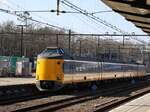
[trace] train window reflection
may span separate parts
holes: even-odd
[[[57,54],[58,52],[58,50],[56,49],[47,49],[43,51],[42,54],[49,54],[49,55],[53,54]]]
[[[63,56],[64,52],[62,49],[50,49],[48,48],[44,50],[40,55],[45,56]]]

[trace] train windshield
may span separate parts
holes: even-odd
[[[41,56],[47,57],[56,56],[63,56],[64,52],[63,49],[58,48],[56,49],[55,49],[48,48],[44,50],[40,55]]]
[[[50,54],[48,55],[54,54],[58,54],[58,50],[56,49],[47,49],[42,52],[44,54]]]

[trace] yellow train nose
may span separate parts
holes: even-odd
[[[58,81],[63,80],[63,69],[62,67],[63,63],[63,59],[38,59],[37,62],[37,69],[36,74],[37,80],[48,80],[55,81],[60,80]]]

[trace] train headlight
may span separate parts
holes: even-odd
[[[61,80],[60,75],[61,77],[61,74],[57,74],[57,78],[56,76],[57,80]]]

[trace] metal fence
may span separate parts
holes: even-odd
[[[21,56],[34,57],[47,47],[53,46],[57,46],[63,48],[69,56],[73,56],[77,59],[85,59],[89,60],[90,59],[97,60],[97,59],[106,61],[117,61],[132,62],[137,60],[141,60],[143,61],[145,57],[145,53],[139,48],[142,48],[125,40],[125,36],[121,36],[123,40],[117,41],[114,38],[112,41],[112,36],[108,35],[105,35],[105,39],[102,35],[82,34],[71,34],[71,32],[68,34],[62,34],[42,33],[28,33],[24,32],[23,34],[19,32],[0,32],[0,55],[13,56]]]

